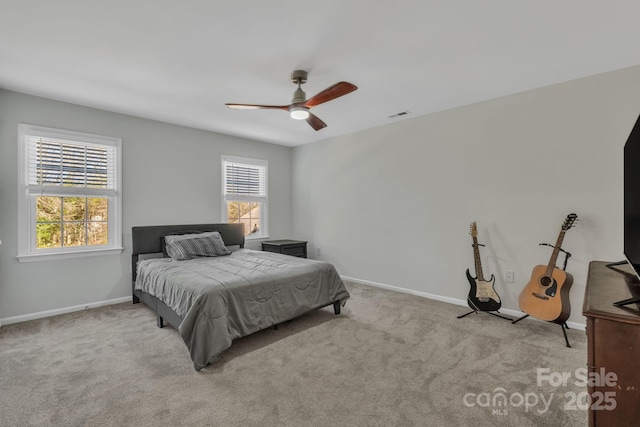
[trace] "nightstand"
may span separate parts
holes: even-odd
[[[290,240],[286,239],[284,240],[280,240],[262,241],[262,250],[264,251],[284,254],[298,257],[307,258],[307,241]]]

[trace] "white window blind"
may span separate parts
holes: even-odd
[[[28,190],[30,194],[103,196],[112,197],[116,195],[116,147],[73,141],[59,140],[37,136],[27,136],[28,174]]]
[[[267,202],[267,169],[266,164],[258,164],[244,163],[228,159],[224,161],[224,191],[225,201],[248,201]]]

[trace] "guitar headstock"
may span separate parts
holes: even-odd
[[[566,218],[562,226],[562,231],[566,231],[573,227],[574,225],[578,220],[577,214],[573,213],[570,213]]]
[[[475,221],[471,223],[470,228],[470,235],[475,238],[476,237],[478,236],[477,228],[476,223]]]

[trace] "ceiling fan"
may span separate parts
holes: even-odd
[[[356,90],[357,86],[347,82],[341,81],[331,86],[312,97],[307,100],[305,92],[301,89],[301,85],[307,81],[307,72],[303,70],[294,70],[291,75],[291,81],[298,86],[293,96],[292,103],[288,105],[282,105],[278,106],[272,105],[240,104],[228,103],[224,104],[233,109],[279,109],[289,111],[291,118],[299,120],[306,120],[312,128],[317,131],[327,126],[322,120],[309,111],[313,107],[340,97]]]

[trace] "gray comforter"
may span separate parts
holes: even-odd
[[[311,310],[339,301],[343,306],[349,295],[334,267],[329,263],[266,252],[240,249],[227,256],[195,259],[186,261],[174,261],[169,258],[139,260],[135,288],[151,294],[172,308],[183,320],[179,328],[179,332],[188,348],[196,370],[200,370],[214,358],[231,345],[232,340],[293,318]]]

